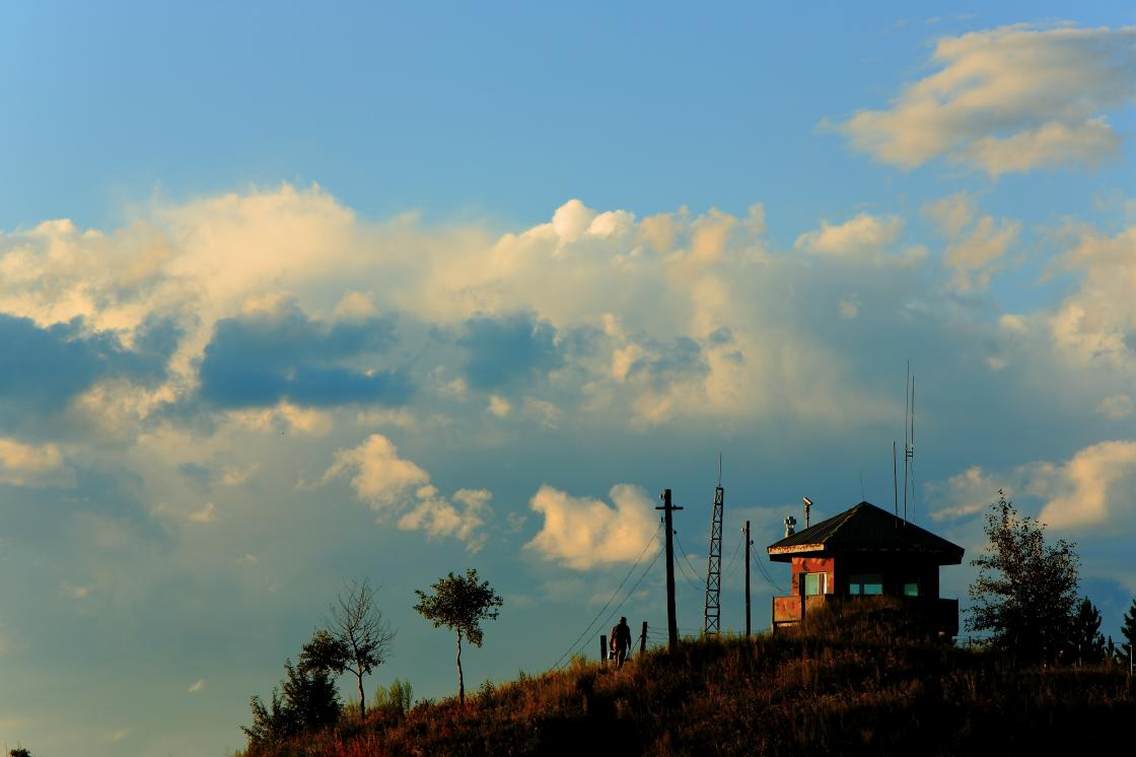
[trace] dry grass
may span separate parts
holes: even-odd
[[[550,754],[747,755],[892,754],[948,755],[1035,750],[1040,755],[1120,738],[1136,714],[1133,685],[1118,669],[1011,670],[988,653],[898,637],[884,625],[846,624],[820,619],[804,634],[685,641],[675,653],[651,651],[618,670],[576,660],[566,669],[491,687],[469,698],[464,710],[453,700],[419,704],[403,716],[387,709],[279,748],[273,755],[505,755]]]

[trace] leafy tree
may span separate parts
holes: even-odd
[[[9,757],[31,757],[31,752],[27,749],[21,746],[17,746],[9,751]]]
[[[460,703],[464,705],[464,681],[461,656],[463,637],[475,646],[480,647],[483,639],[482,620],[497,619],[503,600],[490,586],[488,582],[479,581],[477,571],[469,568],[464,576],[458,576],[452,573],[434,583],[429,594],[416,590],[419,601],[414,609],[437,628],[444,625],[456,632],[457,652],[456,658]]]
[[[1079,561],[1074,545],[1062,539],[1050,545],[1045,538],[1045,526],[1029,516],[1021,516],[1002,490],[998,490],[999,498],[987,513],[985,529],[989,542],[989,549],[972,562],[980,571],[969,592],[973,603],[967,623],[968,630],[992,633],[991,643],[1006,652],[1011,658],[1026,662],[1054,660],[1068,644],[1077,597]]]
[[[316,730],[335,724],[341,715],[342,707],[332,676],[334,671],[319,659],[318,654],[324,639],[319,632],[303,647],[299,665],[294,667],[290,659],[285,662],[285,677],[279,688],[274,688],[268,706],[256,695],[251,697],[250,703],[253,719],[251,726],[242,727],[252,751],[277,744],[291,737],[309,730]]]
[[[1122,656],[1127,661],[1136,646],[1136,598],[1134,598],[1130,607],[1123,617],[1123,622],[1121,630],[1122,635],[1125,640],[1121,645]]]
[[[1100,663],[1104,658],[1106,646],[1104,638],[1100,631],[1101,621],[1101,616],[1098,610],[1086,596],[1078,606],[1071,630],[1071,650],[1080,664]]]

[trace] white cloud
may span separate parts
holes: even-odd
[[[337,451],[333,465],[323,475],[324,482],[344,474],[351,475],[351,484],[357,496],[368,503],[376,510],[392,509],[403,504],[411,491],[429,483],[429,474],[414,462],[399,457],[396,446],[386,437],[378,433],[370,435],[359,447]]]
[[[191,694],[198,693],[202,691],[206,688],[206,679],[199,679],[195,681],[188,687],[187,692]]]
[[[18,486],[42,485],[63,483],[64,462],[62,453],[56,444],[37,445],[24,443],[12,438],[0,437],[0,483]]]
[[[1041,503],[1038,520],[1058,529],[1108,528],[1113,530],[1129,528],[1136,513],[1136,441],[1118,440],[1100,442],[1081,449],[1063,462],[1037,461],[1023,464],[1001,474],[991,474],[976,465],[951,478],[944,484],[931,484],[928,488],[934,501],[939,503],[933,517],[938,520],[968,516],[982,511],[994,500],[998,489],[1004,489],[1007,494],[1032,497]]]
[[[998,489],[1004,490],[1009,497],[1015,492],[1007,481],[999,480],[989,475],[979,466],[973,466],[950,478],[944,485],[932,484],[929,489],[935,501],[940,503],[932,513],[932,519],[943,520],[968,516],[984,511],[996,499]]]
[[[1132,102],[1136,94],[1136,27],[1109,28],[1043,27],[1015,25],[939,39],[931,59],[938,70],[904,88],[888,109],[860,111],[839,127],[857,148],[887,163],[911,169],[937,157],[985,170],[990,175],[1065,164],[1093,165],[1116,153],[1120,139],[1104,118],[1104,111]]]
[[[400,518],[398,525],[402,530],[422,530],[430,537],[448,536],[462,541],[471,552],[477,552],[484,546],[486,539],[483,528],[490,511],[488,504],[493,495],[486,489],[475,490],[459,489],[452,496],[451,500],[441,497],[435,486],[424,486],[417,491],[417,504]]]
[[[500,418],[508,416],[512,409],[512,404],[505,398],[495,394],[490,396],[487,411],[493,415]]]
[[[948,242],[945,254],[945,265],[954,271],[952,286],[960,292],[987,288],[992,276],[1000,267],[1005,254],[1017,241],[1022,225],[1018,222],[1007,218],[997,219],[989,215],[979,215],[975,200],[969,193],[960,192],[924,206],[924,214],[933,220]]]
[[[574,570],[586,570],[594,567],[634,561],[639,557],[657,529],[657,518],[651,502],[640,488],[626,484],[619,484],[611,488],[609,495],[614,506],[597,499],[575,497],[547,485],[542,486],[530,501],[530,508],[545,518],[541,530],[526,546],[546,559],[561,562]]]
[[[1126,394],[1116,394],[1105,398],[1097,405],[1097,412],[1111,420],[1118,420],[1129,417],[1136,411],[1136,402],[1133,401],[1132,397]]]
[[[216,506],[211,502],[206,504],[201,509],[190,512],[187,517],[190,522],[198,524],[204,524],[212,522],[216,519]]]
[[[1113,522],[1123,513],[1127,515],[1134,514],[1136,488],[1131,484],[1136,483],[1136,441],[1107,441],[1095,444],[1079,451],[1068,461],[1054,470],[1053,481],[1055,495],[1048,498],[1039,516],[1040,520],[1058,528],[1100,527]]]
[[[898,239],[903,228],[903,220],[897,216],[876,216],[866,213],[861,213],[842,223],[833,224],[823,220],[819,229],[801,234],[795,241],[794,247],[816,253],[843,256],[851,256],[882,253]]]
[[[486,537],[482,529],[491,510],[487,504],[492,495],[488,490],[459,489],[448,499],[440,495],[427,472],[412,461],[400,457],[394,444],[382,434],[373,434],[358,447],[337,451],[334,462],[323,475],[324,483],[341,475],[351,475],[351,484],[358,498],[366,502],[383,515],[398,514],[397,526],[403,530],[422,530],[430,537],[448,536],[460,540],[472,551],[477,551],[484,545]]]
[[[93,589],[89,586],[76,585],[65,581],[60,584],[60,589],[64,596],[76,600],[81,600],[90,596]]]
[[[1054,344],[1062,354],[1079,364],[1098,370],[1103,366],[1124,369],[1130,379],[1136,374],[1136,310],[1132,306],[1132,283],[1136,278],[1136,226],[1130,226],[1112,237],[1087,227],[1073,231],[1074,241],[1072,249],[1063,256],[1062,262],[1066,268],[1080,275],[1080,286],[1049,315],[1049,331]]]

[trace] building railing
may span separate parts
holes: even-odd
[[[808,595],[795,595],[773,596],[772,601],[772,625],[775,632],[782,628],[795,626],[804,622],[807,627],[809,614],[827,607],[832,608],[839,605],[873,599],[882,599],[898,607],[911,621],[924,626],[930,631],[949,636],[958,636],[958,599],[878,595],[866,597],[830,594]]]

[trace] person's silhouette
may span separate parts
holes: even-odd
[[[621,617],[619,623],[611,628],[610,643],[612,653],[612,657],[616,662],[617,666],[621,668],[628,655],[631,644],[631,634],[626,617]]]

